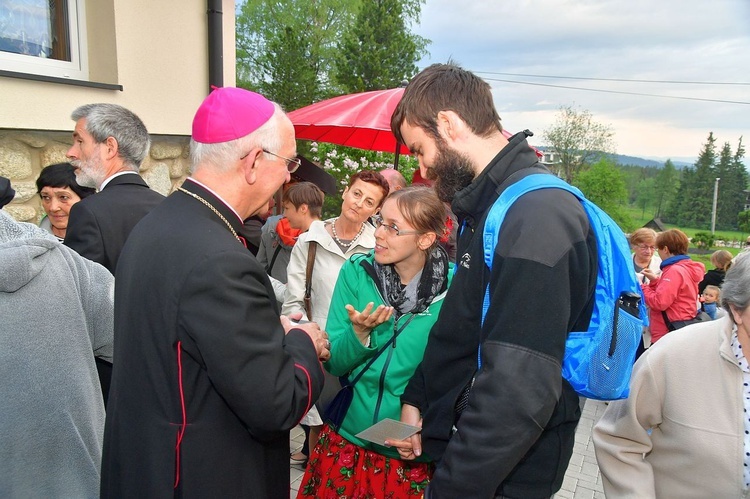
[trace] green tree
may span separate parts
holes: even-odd
[[[729,229],[736,226],[736,219],[739,211],[736,206],[732,206],[731,202],[733,187],[730,183],[730,170],[732,166],[733,157],[730,144],[726,141],[721,150],[715,171],[716,177],[720,179],[717,201],[716,228],[723,229]]]
[[[577,110],[570,106],[562,106],[555,122],[552,126],[544,131],[543,136],[548,146],[552,147],[558,155],[560,159],[559,167],[561,176],[568,182],[573,182],[577,174],[587,166],[600,159],[604,153],[615,153],[614,133],[610,125],[605,125],[594,121],[591,111],[585,110]]]
[[[411,79],[418,71],[416,64],[426,52],[425,47],[429,41],[411,32],[410,24],[419,22],[422,0],[366,0],[362,3],[355,22],[344,35],[336,61],[336,81],[349,93],[398,87],[402,81]]]
[[[716,149],[714,136],[711,132],[693,167],[683,170],[679,188],[669,212],[669,218],[678,225],[708,229],[710,225],[715,177]]]
[[[642,216],[644,216],[648,207],[652,207],[656,197],[655,193],[656,187],[656,180],[653,178],[645,178],[639,182],[636,191],[636,205],[642,209]]]
[[[750,210],[739,212],[738,217],[738,226],[741,231],[746,233],[750,232]]]
[[[664,166],[658,173],[655,180],[654,190],[656,206],[655,213],[655,217],[661,217],[663,211],[666,211],[666,207],[672,202],[679,186],[679,174],[670,159],[665,162]]]
[[[260,92],[283,105],[289,111],[337,93],[332,76],[338,41],[354,22],[356,10],[361,0],[288,0],[281,2],[270,0],[246,0],[239,6],[236,25],[237,69],[237,84],[241,87]]]
[[[737,216],[744,208],[746,197],[745,191],[748,187],[748,174],[743,161],[745,151],[741,136],[737,148],[730,163],[728,170],[724,173],[725,177],[722,177],[719,195],[720,208],[724,211],[720,211],[722,217],[726,217],[725,222],[729,228],[737,227]]]
[[[626,233],[633,229],[633,222],[623,208],[626,204],[628,195],[623,174],[612,161],[602,158],[588,169],[580,173],[576,178],[574,185],[580,188],[586,197],[596,204],[611,216]]]

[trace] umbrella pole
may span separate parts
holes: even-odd
[[[399,160],[400,156],[401,142],[397,139],[395,153],[394,166],[394,170],[398,170]]]

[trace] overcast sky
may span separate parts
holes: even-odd
[[[642,157],[695,159],[710,131],[714,131],[719,147],[729,141],[734,152],[740,135],[750,152],[750,0],[426,0],[420,22],[413,31],[431,40],[429,55],[420,62],[420,67],[450,59],[486,79],[492,85],[496,104],[505,128],[512,132],[528,128],[537,134],[530,141],[535,145],[543,145],[542,132],[552,124],[561,104],[591,110],[595,120],[613,126],[618,153]],[[505,73],[574,77],[738,83],[746,85],[699,85],[695,84],[615,82],[490,74]],[[734,104],[606,93],[504,82],[496,80],[513,80],[540,84],[741,102]]]

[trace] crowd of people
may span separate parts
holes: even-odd
[[[550,498],[560,489],[572,453],[581,399],[560,373],[569,332],[586,330],[593,311],[598,247],[586,214],[576,196],[558,189],[542,189],[521,197],[508,212],[499,234],[491,271],[484,263],[483,225],[491,206],[506,186],[541,168],[524,131],[506,139],[487,82],[453,64],[435,64],[410,81],[391,119],[392,132],[417,157],[420,168],[411,187],[397,170],[353,172],[344,188],[339,215],[322,220],[323,187],[291,176],[300,166],[292,123],[280,106],[259,94],[238,88],[215,88],[195,112],[190,143],[191,175],[167,198],[151,190],[137,172],[151,145],[145,125],[133,112],[115,104],[88,104],[75,110],[70,162],[44,167],[36,184],[46,216],[40,226],[17,222],[0,210],[0,311],[3,317],[0,357],[4,402],[0,420],[0,497],[289,497],[289,462],[306,466],[298,497]],[[634,266],[650,316],[634,371],[630,398],[610,403],[593,436],[607,494],[613,497],[737,497],[750,491],[750,417],[750,369],[743,353],[750,347],[750,256],[716,251],[709,271],[688,256],[688,237],[676,228],[658,233],[644,227],[630,234]],[[411,437],[384,436],[377,442],[361,433],[389,418],[413,427]],[[302,423],[308,439],[300,452],[289,448],[289,430]],[[10,184],[0,177],[2,204],[14,198]],[[280,215],[269,216],[275,193],[281,192]]]

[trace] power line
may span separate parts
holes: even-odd
[[[485,78],[486,80],[525,85],[539,86],[546,87],[576,90],[615,94],[639,96],[674,99],[696,101],[733,104],[750,105],[750,102],[713,99],[693,97],[677,96],[653,94],[634,92],[599,89],[558,85],[530,82],[492,78]]]
[[[475,71],[475,73],[511,76],[541,78],[582,80],[593,81],[631,82],[642,83],[679,84],[708,85],[725,85],[750,86],[750,82],[718,82],[696,81],[659,80],[634,79],[614,78],[601,78],[589,77],[567,76],[541,75],[513,73],[482,71]]]

